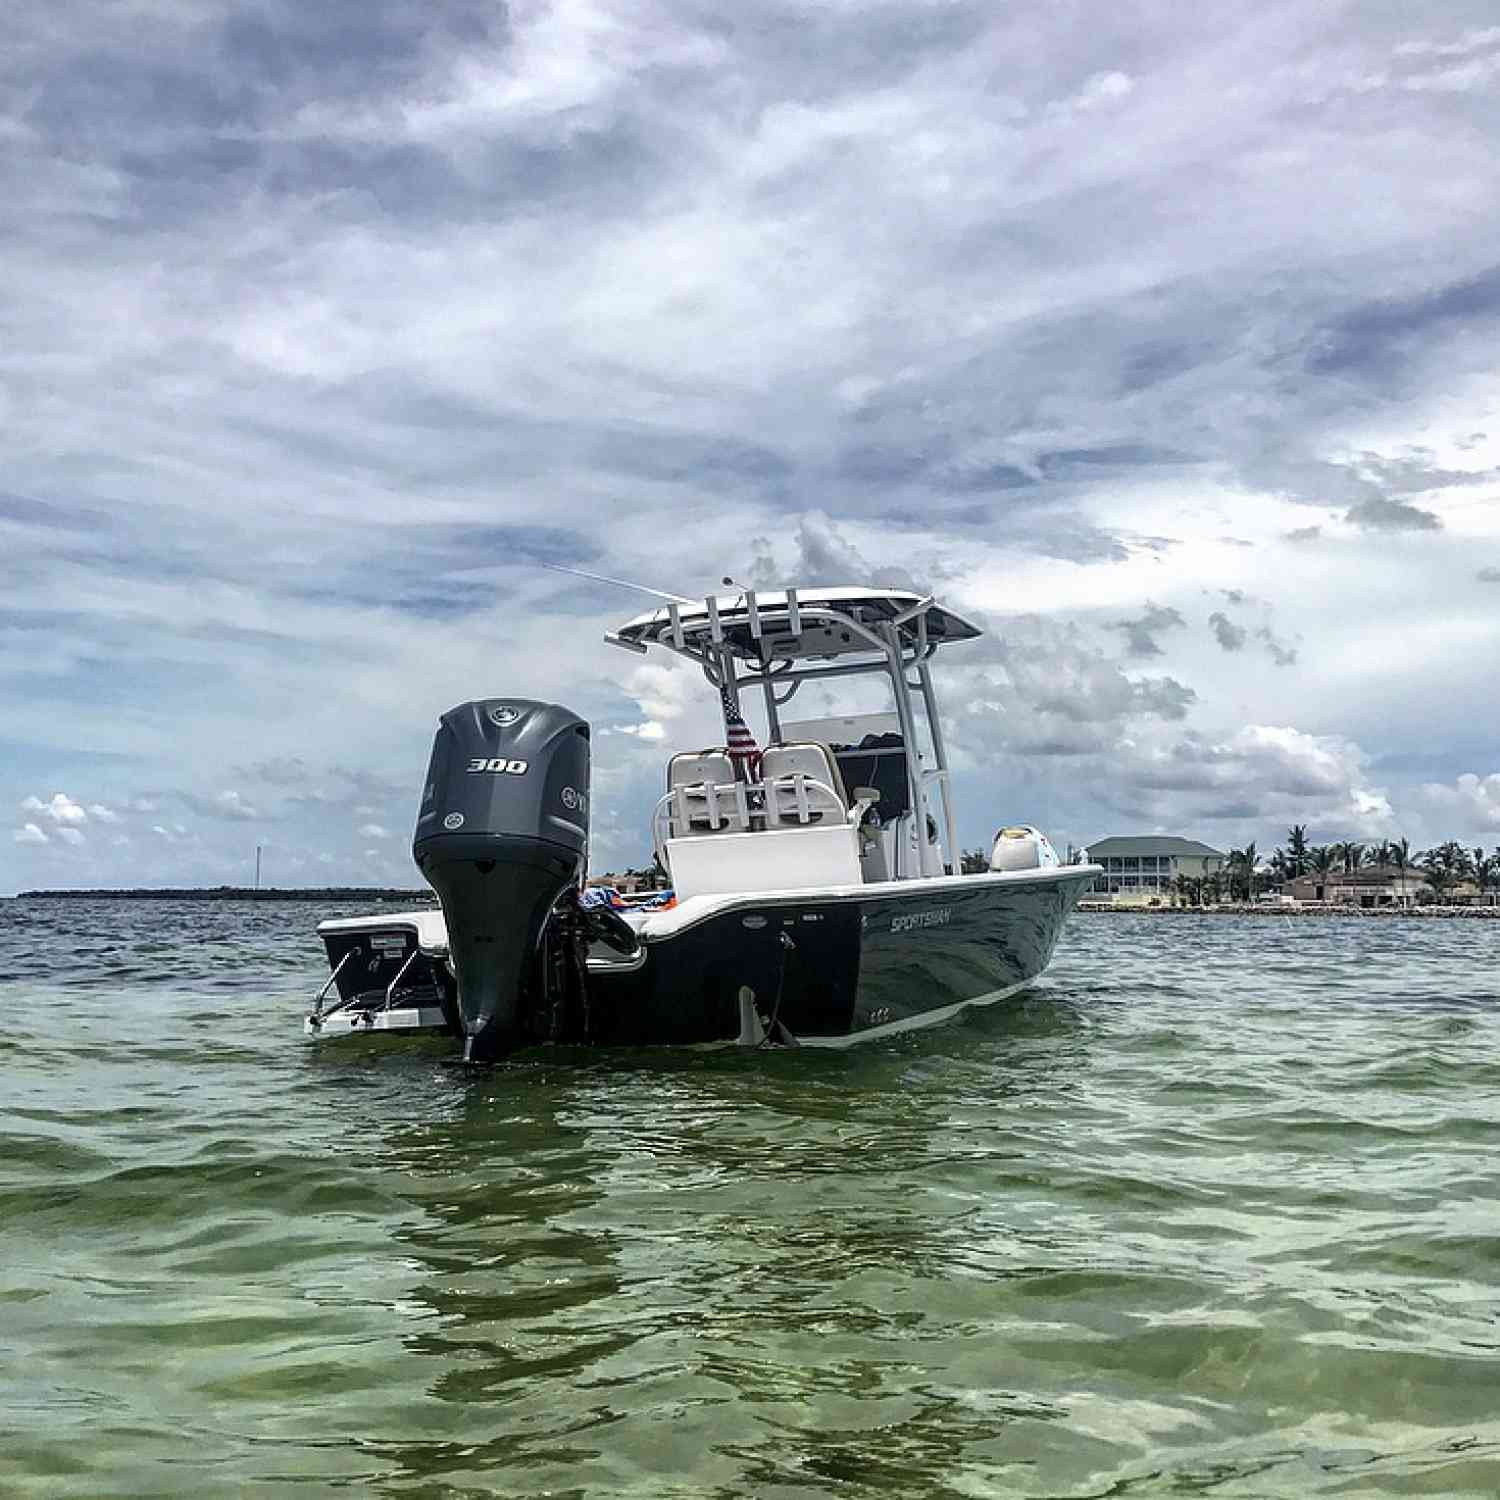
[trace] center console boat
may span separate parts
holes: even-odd
[[[317,1037],[371,1031],[445,1030],[461,1040],[467,1060],[491,1060],[532,1044],[844,1046],[940,1021],[971,1005],[993,1003],[1023,988],[1046,968],[1067,915],[1100,872],[1095,865],[1062,865],[1045,837],[1027,825],[1000,829],[983,873],[962,875],[949,767],[930,667],[936,652],[980,636],[978,628],[926,595],[845,586],[671,600],[605,636],[629,652],[672,651],[700,668],[723,713],[724,743],[672,755],[650,825],[655,853],[672,893],[637,904],[607,899],[585,886],[590,808],[590,725],[563,706],[513,696],[466,702],[440,719],[415,830],[413,854],[441,909],[321,923],[331,973],[305,1025]],[[803,684],[859,674],[886,680],[890,711],[848,718],[792,720],[786,711]],[[754,741],[742,708],[747,697],[764,709],[765,747]]]

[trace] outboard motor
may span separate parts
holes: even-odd
[[[590,749],[588,724],[563,706],[522,699],[488,699],[459,705],[442,716],[434,743],[413,843],[415,862],[442,902],[464,1028],[466,1060],[492,1059],[532,1040],[529,1008],[539,1003],[543,990],[548,926],[561,899],[581,884],[587,859]]]

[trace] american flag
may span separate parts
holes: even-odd
[[[759,780],[761,751],[751,731],[739,711],[728,684],[722,688],[722,704],[726,728],[726,747],[739,779],[748,782]]]

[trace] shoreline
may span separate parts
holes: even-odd
[[[1205,907],[1123,904],[1083,901],[1075,908],[1078,912],[1091,914],[1190,917],[1310,918],[1315,917],[1436,920],[1449,919],[1500,919],[1500,906],[1475,907],[1430,905],[1406,907],[1389,906],[1368,908],[1344,904],[1284,906],[1274,905],[1222,905]]]
[[[317,888],[246,888],[238,887],[26,890],[16,894],[14,900],[75,900],[118,901],[122,900],[231,901],[283,901],[306,902],[370,901],[411,903],[422,902],[436,903],[436,898],[430,890],[372,887],[366,888],[341,886]]]

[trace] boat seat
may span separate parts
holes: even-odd
[[[727,749],[711,748],[702,751],[677,753],[668,763],[667,785],[672,803],[673,835],[681,837],[748,831],[750,826],[746,802]]]
[[[847,795],[835,758],[825,745],[814,741],[767,747],[762,756],[761,772],[765,790],[768,823],[772,826],[843,824],[851,821]]]

